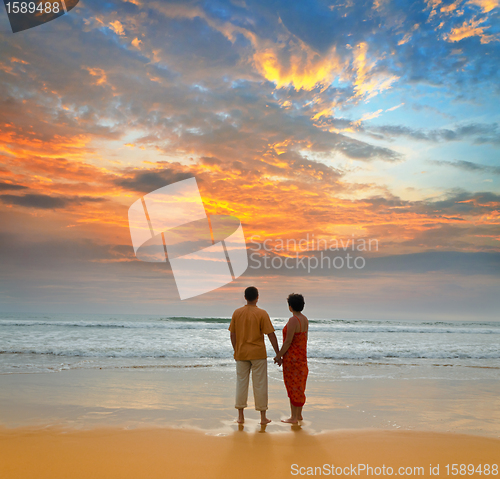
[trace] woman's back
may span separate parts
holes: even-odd
[[[303,332],[307,333],[308,331],[309,321],[307,317],[301,313],[295,313],[294,315],[298,320],[298,324],[295,329],[295,334]]]
[[[283,330],[283,341],[287,336],[289,327],[291,322],[294,327],[294,333],[292,341],[286,353],[283,357],[284,363],[288,360],[297,361],[307,361],[307,347],[308,325],[308,319],[303,314],[297,315],[295,313]],[[294,318],[297,320],[295,326],[292,322]]]

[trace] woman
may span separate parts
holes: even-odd
[[[305,391],[308,373],[307,358],[307,343],[308,319],[302,313],[305,303],[304,299],[302,295],[293,293],[288,296],[287,300],[289,308],[293,315],[289,320],[283,331],[283,345],[275,359],[278,365],[283,365],[283,370],[285,386],[290,400],[291,417],[281,422],[296,424],[302,420],[302,408],[306,400]]]

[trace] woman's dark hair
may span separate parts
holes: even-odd
[[[257,299],[259,294],[257,288],[253,286],[251,286],[245,289],[245,291],[244,296],[246,300],[251,302]]]
[[[289,306],[295,311],[301,312],[304,309],[305,303],[304,297],[300,294],[293,293],[288,296],[287,301]]]

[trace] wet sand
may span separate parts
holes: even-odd
[[[68,370],[56,373],[18,374],[0,375],[0,425],[7,427],[38,426],[60,426],[84,429],[98,427],[193,427],[208,431],[227,433],[235,431],[233,421],[236,416],[234,405],[234,364],[224,367],[211,367],[148,369],[94,369]],[[359,429],[410,430],[480,435],[500,438],[500,381],[491,379],[437,379],[420,378],[420,368],[407,369],[403,376],[400,368],[394,367],[382,373],[398,372],[401,377],[337,379],[333,369],[331,379],[310,374],[306,391],[307,401],[304,410],[304,428],[310,433],[342,429]],[[282,432],[284,427],[279,420],[289,415],[289,404],[279,369],[269,369],[269,417],[273,420],[267,432]],[[253,399],[250,387],[247,427],[256,427],[258,414],[253,408]],[[450,368],[443,368],[443,373],[451,376]]]

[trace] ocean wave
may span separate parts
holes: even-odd
[[[176,317],[174,318],[166,318],[155,321],[99,321],[29,320],[16,320],[6,319],[0,320],[0,327],[39,327],[68,328],[99,328],[122,329],[226,329],[231,319],[223,318],[194,318]],[[500,334],[500,327],[494,327],[490,324],[480,327],[476,324],[466,327],[462,324],[443,327],[437,327],[435,323],[430,323],[427,327],[420,324],[416,325],[400,324],[391,324],[387,322],[381,322],[373,326],[364,322],[347,322],[333,321],[329,323],[324,321],[310,321],[310,332],[366,333],[404,333],[427,334]],[[275,323],[278,329],[282,326]]]
[[[44,326],[66,328],[99,328],[122,329],[212,329],[223,329],[217,327],[218,322],[197,322],[182,324],[177,320],[171,323],[163,322],[101,322],[79,321],[30,321],[8,320],[0,320],[0,327],[29,327]]]
[[[446,359],[450,360],[455,359],[459,359],[463,360],[470,359],[487,360],[496,359],[500,359],[500,354],[496,352],[490,354],[442,353],[430,352],[426,353],[418,352],[407,352],[405,353],[386,353],[354,354],[329,354],[324,356],[312,354],[308,356],[308,358],[332,360],[369,360],[392,359],[430,359],[437,360]]]
[[[419,326],[383,326],[379,327],[355,326],[340,326],[342,325],[320,326],[310,325],[309,331],[322,332],[342,332],[365,333],[405,333],[428,334],[500,334],[500,328],[460,328],[456,327],[454,328],[432,327],[423,328]]]
[[[25,349],[13,348],[0,350],[0,354],[25,355],[45,355],[63,357],[108,358],[146,358],[169,359],[227,359],[232,358],[232,351],[226,350],[207,352],[200,351],[197,355],[187,351],[163,351],[103,350],[99,351],[77,350],[35,349]],[[496,350],[491,352],[467,352],[405,351],[397,352],[393,351],[381,352],[368,351],[364,352],[353,351],[311,353],[307,354],[309,359],[338,360],[369,360],[392,359],[459,359],[463,360],[472,359],[483,360],[500,359],[500,352]]]
[[[221,318],[215,317],[205,318],[183,317],[171,317],[167,318],[161,318],[160,321],[170,321],[191,322],[214,323],[221,323],[228,324],[231,322],[231,318]]]
[[[106,358],[156,358],[175,359],[179,358],[198,359],[225,359],[232,358],[232,354],[228,351],[220,352],[213,352],[205,354],[201,353],[196,355],[191,354],[187,351],[171,351],[167,352],[143,351],[125,351],[109,350],[105,351],[71,350],[60,350],[48,349],[44,350],[30,349],[25,350],[15,348],[11,349],[0,350],[0,354],[31,355],[44,355],[64,357]]]

